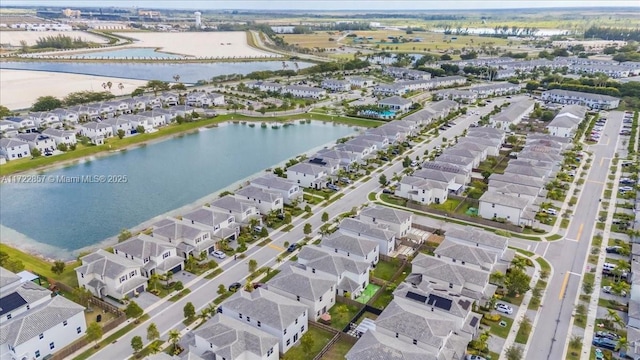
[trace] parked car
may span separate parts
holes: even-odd
[[[242,287],[242,284],[238,282],[235,282],[230,285],[229,284],[228,290],[232,292],[236,292],[238,290]]]
[[[607,338],[604,338],[594,337],[592,344],[595,346],[606,349],[614,351],[616,349],[617,345],[617,341],[612,340]]]
[[[478,355],[474,355],[470,354],[468,355],[467,355],[465,359],[468,360],[485,360],[487,359]]]
[[[603,292],[607,294],[613,294],[611,286],[604,286],[602,289]],[[626,291],[623,290],[620,294],[620,296],[625,297],[626,297],[627,294]]]
[[[260,282],[256,282],[258,283],[254,283],[252,286],[254,290],[255,289],[265,286],[265,284]]]
[[[222,251],[221,250],[217,250],[212,253],[213,256],[219,259],[224,259],[226,258],[226,254]]]
[[[503,303],[499,303],[495,305],[495,310],[506,314],[512,314],[513,312],[513,308],[510,306]]]
[[[334,184],[329,183],[327,184],[327,188],[328,188],[334,191],[338,191],[340,190],[340,186],[339,188],[338,186]]]
[[[343,177],[338,180],[341,182],[347,184],[351,184],[351,180],[349,178]]]
[[[549,215],[556,216],[558,215],[557,210],[550,208],[547,209],[541,210],[545,213]]]
[[[383,194],[394,194],[392,193],[394,192],[389,189],[386,188],[382,190]]]
[[[619,254],[622,250],[623,248],[620,246],[610,246],[606,247],[606,252],[609,253]]]
[[[597,331],[595,335],[595,337],[603,338],[607,338],[612,340],[616,340],[616,341],[621,337],[617,334],[612,332],[604,331]]]
[[[298,250],[299,245],[296,243],[292,243],[294,244],[289,244],[291,245],[287,248],[287,252],[294,252],[297,248]]]
[[[380,157],[380,160],[385,161],[389,161],[389,158],[385,157]]]

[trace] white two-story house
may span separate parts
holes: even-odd
[[[261,214],[267,214],[273,211],[282,212],[284,203],[282,196],[278,193],[268,191],[256,186],[250,185],[240,189],[235,192],[235,197],[241,200],[251,201],[257,207]]]
[[[101,298],[108,296],[118,299],[130,298],[141,292],[145,291],[147,279],[142,275],[141,266],[134,261],[100,249],[81,258],[82,265],[75,269],[79,286],[88,290],[95,296]]]
[[[53,129],[50,128],[45,130],[41,133],[50,137],[55,141],[56,146],[60,144],[72,145],[77,143],[76,135],[73,131]]]
[[[372,206],[366,207],[359,212],[359,219],[365,223],[378,224],[389,227],[387,228],[396,234],[396,238],[401,238],[407,235],[411,228],[413,218],[413,214],[407,211],[374,205]]]
[[[302,200],[303,192],[299,185],[288,179],[281,178],[274,175],[265,175],[250,181],[251,185],[255,187],[262,188],[263,190],[277,193],[281,195],[285,204],[291,205],[292,204]]]
[[[209,207],[201,207],[182,216],[185,221],[205,226],[211,229],[214,240],[220,240],[224,239],[231,240],[235,240],[239,234],[240,228],[238,224],[236,223],[234,215],[227,212],[217,211]]]
[[[14,138],[0,138],[0,154],[8,161],[14,160],[30,156],[30,151],[29,144],[22,140]]]
[[[178,255],[176,245],[144,234],[140,234],[135,237],[114,245],[113,250],[114,254],[124,257],[124,258],[132,260],[141,265],[143,274],[147,278],[154,274],[163,274],[169,272],[175,273],[183,269],[184,259]]]
[[[302,187],[317,189],[321,189],[325,187],[328,180],[329,169],[323,166],[307,162],[299,163],[287,168],[286,172],[287,178]]]
[[[379,246],[377,242],[372,240],[366,239],[362,237],[358,237],[352,236],[345,231],[339,230],[327,236],[326,236],[321,239],[320,246],[330,251],[365,262],[370,262],[373,268],[378,263],[379,259]]]
[[[212,252],[215,244],[211,234],[211,229],[205,226],[195,224],[190,221],[170,218],[166,218],[152,225],[153,231],[152,236],[174,245],[177,249],[177,254],[187,260],[189,256],[197,256],[204,252],[208,253]]]
[[[229,194],[211,202],[210,207],[215,210],[230,214],[235,217],[235,221],[241,224],[248,224],[251,219],[260,219],[260,212],[253,202],[239,199]]]
[[[377,224],[366,223],[357,219],[349,218],[344,218],[339,225],[339,231],[343,233],[351,236],[373,241],[377,243],[379,253],[386,255],[390,255],[396,248],[396,237],[394,231],[388,230],[386,226]]]
[[[53,138],[52,138],[47,135],[36,133],[28,133],[24,134],[18,134],[17,138],[18,138],[28,143],[30,149],[35,149],[39,150],[42,155],[51,154],[56,148],[56,144]]]

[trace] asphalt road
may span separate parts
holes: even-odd
[[[150,323],[154,322],[164,339],[168,331],[174,329],[183,330],[183,308],[187,302],[192,302],[198,312],[218,296],[217,291],[219,284],[227,286],[236,281],[243,283],[248,273],[248,263],[250,259],[256,259],[258,267],[269,266],[273,267],[277,265],[275,258],[284,250],[284,242],[294,243],[304,238],[303,227],[305,223],[311,223],[315,231],[322,225],[321,214],[326,211],[332,219],[342,213],[350,211],[354,207],[366,203],[368,194],[380,187],[378,178],[381,172],[374,172],[371,176],[371,180],[364,183],[358,183],[342,189],[344,196],[339,200],[324,208],[314,208],[314,215],[308,219],[298,219],[293,221],[294,228],[290,231],[272,236],[273,242],[267,246],[261,247],[255,247],[249,250],[245,259],[230,260],[223,265],[224,273],[212,280],[202,279],[190,286],[191,293],[176,302],[168,302],[152,310],[148,314],[150,318],[112,344],[95,353],[90,359],[125,359],[132,355],[131,340],[134,336],[140,336],[146,345],[146,329]],[[480,117],[487,114],[492,110],[494,106],[473,108],[473,115],[470,111],[467,115],[454,120],[455,125],[445,131],[440,131],[439,137],[426,144],[416,146],[406,154],[413,159],[417,155],[422,156],[426,148],[430,150],[442,143],[442,136],[450,139],[461,134],[469,125],[478,121]],[[382,172],[390,179],[394,172],[400,173],[403,169],[401,162],[404,154]],[[492,105],[499,105],[509,99],[492,99]],[[516,101],[519,97],[514,97],[511,101]]]
[[[535,329],[526,358],[530,360],[548,359],[553,360],[561,359],[566,343],[567,335],[571,330],[569,326],[575,302],[581,291],[581,277],[586,268],[592,236],[597,233],[595,227],[599,204],[609,172],[611,161],[616,151],[619,134],[621,128],[623,112],[610,112],[600,142],[585,149],[594,155],[589,172],[574,210],[574,214],[564,239],[537,246],[536,251],[551,263],[554,269],[553,275],[549,281],[548,290],[543,305],[540,309],[541,315]]]

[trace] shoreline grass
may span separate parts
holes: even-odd
[[[77,287],[78,285],[76,274],[73,268],[80,266],[80,261],[67,262],[64,271],[59,276],[51,271],[52,262],[39,256],[23,251],[8,245],[0,243],[0,251],[4,252],[10,256],[8,258],[20,260],[24,265],[26,270],[31,271],[40,275],[46,277],[73,287]]]

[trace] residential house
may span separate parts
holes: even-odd
[[[132,129],[137,131],[138,126],[144,128],[144,132],[151,132],[155,131],[153,124],[154,123],[152,118],[146,116],[141,114],[134,115],[123,115],[117,118],[123,120],[129,121]]]
[[[61,349],[83,337],[87,329],[84,311],[84,307],[75,303],[60,295],[55,296],[48,290],[30,281],[22,282],[20,276],[0,267],[0,302],[3,306],[0,310],[0,359],[32,359],[49,358]]]
[[[330,161],[337,162],[339,163],[340,168],[346,171],[350,171],[352,169],[353,165],[358,163],[359,159],[357,155],[353,153],[345,151],[337,150],[334,148],[325,148],[327,149],[322,149],[312,156],[314,158],[326,159]]]
[[[387,228],[395,233],[396,237],[399,238],[406,236],[411,229],[413,218],[413,214],[407,211],[385,207],[383,206],[374,205],[366,207],[359,212],[359,219],[365,223],[378,224],[389,227]]]
[[[0,138],[0,154],[8,161],[14,160],[30,156],[30,148],[29,143],[20,139],[16,138]]]
[[[357,219],[349,218],[344,218],[339,225],[339,230],[340,232],[351,236],[373,241],[378,244],[378,250],[380,254],[389,255],[395,251],[396,247],[396,237],[394,232],[386,228],[386,225],[366,223]]]
[[[212,232],[209,227],[197,224],[187,220],[181,220],[170,218],[166,218],[152,225],[152,236],[174,245],[177,249],[177,254],[187,260],[191,256],[197,256],[204,252],[208,254],[214,251],[214,247],[215,243],[212,237]]]
[[[452,173],[455,177],[454,183],[466,185],[471,182],[471,172],[463,167],[457,165],[440,162],[436,160],[434,161],[427,161],[422,164],[422,168],[446,173]]]
[[[100,249],[81,258],[82,265],[75,269],[79,286],[88,290],[95,296],[101,298],[108,296],[116,299],[131,298],[137,294],[145,291],[147,283],[147,279],[142,275],[141,266],[133,260],[124,258],[118,255]]]
[[[37,149],[42,155],[51,154],[56,150],[56,144],[53,138],[52,138],[47,135],[36,133],[27,133],[25,134],[18,134],[17,138],[24,141],[28,143],[30,149]]]
[[[433,203],[440,204],[445,202],[448,198],[448,192],[446,184],[431,180],[428,180],[418,177],[407,175],[401,179],[395,191],[396,196],[427,205]]]
[[[107,138],[113,136],[114,132],[113,133],[113,128],[110,124],[102,122],[88,122],[80,125],[80,133],[84,136],[88,137],[91,139],[103,138]]]
[[[78,121],[92,121],[97,120],[100,116],[100,110],[96,107],[84,105],[79,105],[75,106],[71,106],[68,110],[77,114],[78,116]]]
[[[53,129],[49,128],[42,131],[42,134],[48,136],[54,140],[56,146],[63,143],[67,145],[77,144],[76,134],[72,131]]]
[[[564,137],[568,137],[572,138],[575,134],[579,125],[584,120],[587,111],[586,107],[579,105],[568,105],[563,108],[546,127],[549,133],[554,136]]]
[[[464,103],[468,103],[476,101],[478,94],[475,92],[468,90],[446,89],[435,92],[435,97],[439,100],[445,99],[464,102]]]
[[[337,283],[337,294],[354,299],[359,296],[369,283],[369,271],[371,268],[371,263],[357,260],[334,252],[318,246],[303,246],[298,255],[298,263],[309,273],[322,275],[331,279]]]
[[[28,118],[11,116],[12,117],[6,117],[5,120],[10,122],[14,124],[14,128],[20,131],[20,132],[24,132],[28,133],[37,131],[37,126],[33,120]]]
[[[545,180],[550,176],[550,169],[542,169],[526,166],[517,165],[509,164],[504,171],[505,174],[514,174],[528,176]]]
[[[281,213],[283,210],[284,201],[282,195],[278,193],[268,191],[256,186],[250,185],[237,190],[235,193],[236,198],[253,202],[260,212],[262,214],[267,214],[273,211]]]
[[[508,252],[514,252],[508,248],[508,239],[502,236],[494,234],[494,233],[471,226],[458,227],[456,226],[447,230],[445,234],[448,239],[473,246],[492,251],[497,251],[501,253],[501,257],[505,257]]]
[[[175,93],[171,92],[164,92],[160,94],[158,96],[163,106],[174,106],[179,105],[179,95]]]
[[[336,292],[336,283],[334,279],[317,274],[313,274],[298,267],[290,265],[283,267],[282,271],[269,281],[267,286],[268,290],[282,296],[301,303],[308,307],[308,317],[316,321],[324,314],[328,312],[335,304]]]
[[[487,156],[498,156],[500,150],[502,146],[502,142],[501,140],[489,138],[484,136],[480,136],[480,137],[468,134],[467,137],[463,137],[458,139],[458,145],[467,144],[471,143],[477,146],[482,146],[485,150]]]
[[[422,80],[426,80],[431,79],[431,74],[427,72],[405,68],[389,66],[385,66],[383,69],[383,73],[394,77],[400,79]]]
[[[465,184],[456,182],[456,173],[424,168],[423,169],[417,170],[412,174],[412,176],[438,182],[443,184],[445,193],[450,193],[455,195],[459,195],[462,191]],[[446,194],[442,194],[441,199],[446,199]]]
[[[404,86],[400,84],[390,84],[378,83],[374,88],[373,93],[377,95],[390,96],[396,95],[399,96],[404,94],[408,92],[408,89]]]
[[[543,101],[564,104],[577,104],[586,106],[591,109],[597,109],[601,110],[614,109],[619,106],[620,99],[612,96],[597,94],[565,90],[557,89],[543,91],[541,98]]]
[[[279,350],[284,353],[297,343],[308,330],[308,310],[306,305],[269,291],[259,288],[252,292],[238,291],[228,299],[220,304],[217,311],[221,315],[245,324],[274,336],[279,342]]]
[[[211,202],[210,207],[215,210],[230,214],[234,216],[237,223],[244,224],[248,224],[251,219],[260,219],[260,212],[253,202],[238,199],[230,195],[226,195]]]
[[[302,162],[287,168],[286,173],[289,180],[293,181],[303,187],[317,189],[321,189],[325,187],[328,180],[328,176],[330,173],[330,169],[324,166],[308,162]]]
[[[491,139],[500,141],[500,143],[504,143],[506,136],[505,130],[501,130],[496,128],[486,127],[477,127],[468,129],[467,137],[480,138]]]
[[[472,92],[476,93],[479,98],[485,98],[491,96],[501,96],[520,93],[522,87],[518,84],[514,84],[507,82],[498,82],[470,87],[468,90]]]
[[[348,257],[352,257],[357,260],[365,262],[370,262],[373,268],[378,263],[379,259],[379,246],[377,242],[360,237],[351,236],[349,233],[339,230],[327,236],[326,236],[321,239],[320,246],[328,250]]]
[[[281,93],[284,94],[290,94],[294,97],[303,98],[311,98],[318,99],[322,98],[326,96],[326,90],[318,88],[308,86],[296,85],[287,85],[282,88]]]
[[[529,221],[524,217],[525,209],[529,204],[529,199],[510,195],[493,192],[486,192],[479,198],[479,216],[489,219],[503,219],[516,225],[531,225]]]
[[[158,109],[153,109],[148,111],[144,111],[136,114],[145,118],[146,118],[148,123],[151,128],[158,128],[167,124],[172,120],[169,117],[169,112],[164,109],[156,108]]]
[[[489,178],[489,184],[493,181],[501,181],[507,183],[518,184],[532,187],[541,188],[544,186],[544,180],[540,179],[534,177],[523,175],[507,173],[508,174],[503,174],[493,173]]]
[[[370,142],[365,145],[356,145],[353,143],[346,142],[348,143],[339,144],[334,147],[334,149],[342,152],[346,152],[355,155],[358,162],[362,162],[364,160],[368,157],[372,155],[371,148],[376,146],[373,142]]]
[[[257,81],[255,82],[248,82],[247,85],[250,88],[258,89],[259,91],[266,92],[275,92],[279,93],[284,87],[284,86],[278,83],[268,82]]]
[[[385,98],[378,101],[378,106],[381,107],[390,109],[394,111],[401,112],[405,112],[409,111],[413,103],[410,99],[408,99],[398,96],[392,96],[394,97]]]
[[[35,112],[33,113],[29,113],[26,117],[34,122],[36,127],[41,128],[49,126],[49,124],[61,121],[58,115],[52,112]]]
[[[268,174],[254,179],[249,182],[255,187],[262,188],[263,190],[277,193],[281,195],[285,204],[290,205],[302,200],[303,192],[299,185],[288,179],[281,178],[274,175]]]
[[[106,101],[102,104],[112,106],[115,115],[128,114],[135,110],[129,107],[129,102],[122,100],[121,100],[115,99],[117,100]]]
[[[503,252],[496,249],[488,249],[475,246],[466,241],[460,242],[446,237],[434,252],[434,256],[445,261],[457,263],[475,269],[487,271],[491,273],[498,271],[505,273],[514,255],[513,251],[508,252],[508,256],[503,258]]]
[[[390,144],[390,142],[388,138],[382,135],[380,135],[369,133],[365,133],[357,136],[357,138],[368,141],[374,145],[377,150],[383,150],[387,148]]]
[[[474,167],[475,159],[456,155],[452,155],[442,154],[436,158],[437,161],[452,164],[457,165],[461,167],[467,171],[472,171]]]
[[[233,214],[219,210],[215,210],[209,207],[203,207],[192,211],[182,216],[185,221],[204,226],[211,229],[213,239],[222,239],[235,240],[239,234],[240,228],[236,222]]]
[[[500,181],[491,180],[488,187],[488,191],[497,193],[502,194],[510,195],[523,198],[528,199],[530,203],[534,202],[538,196],[542,194],[543,190],[542,188],[535,187],[518,184],[508,183]]]
[[[134,128],[132,122],[125,116],[115,118],[110,118],[102,121],[101,124],[105,124],[111,126],[111,134],[117,135],[121,129],[123,131],[125,136],[129,136]]]
[[[349,81],[343,80],[330,79],[326,79],[322,81],[321,86],[324,89],[334,92],[343,92],[351,90],[351,84]]]
[[[215,93],[211,92],[213,93],[209,93],[210,105],[208,106],[224,106],[226,103],[224,95],[219,93]]]
[[[462,146],[458,147],[457,144],[444,150],[442,153],[443,156],[456,156],[471,159],[473,168],[477,168],[482,160],[482,152],[469,149],[464,149]]]
[[[351,77],[347,79],[352,86],[358,88],[366,88],[374,85],[375,81],[371,79],[363,77],[355,76]]]
[[[263,330],[256,328],[241,321],[217,313],[215,316],[208,320],[202,325],[193,331],[194,339],[194,344],[189,349],[189,356],[196,355],[202,359],[218,359],[279,360],[279,339]],[[193,358],[190,357],[185,359],[191,360]]]
[[[489,121],[492,126],[498,129],[509,129],[511,125],[518,125],[521,121],[524,118],[534,110],[534,100],[526,99],[511,104],[506,108],[496,115],[491,117]]]
[[[79,114],[76,112],[69,109],[58,108],[53,110],[49,113],[55,114],[61,122],[62,121],[68,123],[74,124],[78,123],[79,119]]]
[[[456,262],[445,260],[419,253],[412,262],[412,270],[413,274],[408,277],[406,281],[419,283],[422,281],[428,281],[432,283],[434,287],[446,289],[448,292],[461,295],[479,302],[482,305],[493,296],[497,287],[489,283],[490,272],[471,268]]]
[[[162,275],[169,272],[174,273],[181,271],[184,266],[184,259],[177,254],[176,244],[167,242],[158,238],[143,234],[138,235],[113,246],[113,252],[117,255],[132,260],[140,265],[143,276],[148,277],[154,274]]]

